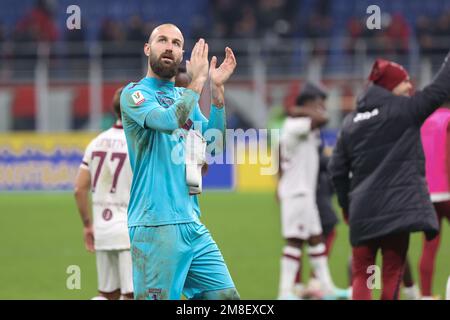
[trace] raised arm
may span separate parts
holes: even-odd
[[[166,109],[160,106],[158,102],[152,102],[157,106],[149,106],[150,111],[146,114],[145,119],[144,127],[160,131],[171,132],[183,126],[189,117],[192,111],[198,103],[200,95],[195,91],[190,89],[186,89],[181,97],[175,101],[173,105]]]
[[[449,53],[439,71],[430,85],[426,86],[423,91],[419,91],[411,97],[395,97],[397,104],[402,104],[401,107],[412,116],[413,121],[420,125],[438,108],[450,97],[450,53]]]
[[[326,125],[329,120],[328,114],[326,112],[321,110],[317,108],[302,107],[300,108],[296,107],[291,110],[289,110],[288,115],[292,117],[307,117],[311,119],[311,129],[314,129],[319,128],[325,125]]]

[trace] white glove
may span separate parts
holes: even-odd
[[[190,195],[202,193],[202,175],[201,170],[206,161],[206,141],[202,135],[198,131],[194,130],[189,130],[186,137],[185,152],[186,182],[189,188]]]

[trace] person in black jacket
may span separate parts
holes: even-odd
[[[373,274],[376,254],[380,248],[383,256],[382,275],[382,299],[398,299],[398,293],[411,232],[424,231],[428,239],[432,238],[438,234],[438,222],[428,192],[425,176],[425,162],[420,133],[420,128],[425,119],[445,101],[450,94],[450,64],[448,56],[433,82],[422,91],[410,96],[412,86],[407,72],[403,67],[395,63],[381,59],[375,62],[369,79],[372,83],[358,101],[356,110],[345,118],[329,167],[330,174],[337,193],[339,203],[349,224],[350,230],[350,241],[353,249],[352,276],[353,299],[371,299],[370,280],[375,278]]]

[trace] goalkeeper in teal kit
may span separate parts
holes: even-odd
[[[175,76],[182,58],[184,39],[180,30],[173,24],[164,24],[154,29],[144,49],[149,65],[147,76],[137,83],[131,83],[125,87],[121,96],[122,118],[128,145],[133,177],[128,214],[128,222],[132,253],[134,294],[136,299],[180,299],[182,294],[189,299],[240,299],[220,251],[206,228],[199,220],[200,213],[196,195],[202,187],[196,181],[196,167],[178,159],[180,155],[184,160],[189,150],[202,150],[202,143],[207,144],[202,136],[208,129],[225,134],[224,85],[236,67],[236,60],[230,47],[225,49],[225,59],[219,67],[215,56],[208,62],[208,44],[202,38],[196,43],[186,64],[191,83],[186,89],[174,87]],[[202,114],[198,104],[200,94],[209,75],[211,91],[211,108],[209,120]],[[223,147],[223,139],[215,139],[216,151]]]

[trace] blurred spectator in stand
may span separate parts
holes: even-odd
[[[212,31],[211,33],[210,27],[208,23],[203,15],[197,15],[191,18],[191,38],[193,39],[206,38],[206,39],[210,38],[213,33]]]
[[[233,34],[238,38],[255,38],[257,35],[257,21],[254,12],[253,8],[247,5],[243,8],[241,16],[234,27]]]
[[[154,21],[146,21],[143,26],[143,34],[146,35],[145,40],[146,43],[148,40],[148,35],[150,35],[154,28],[158,26],[158,23]]]
[[[256,12],[257,30],[257,34],[262,40],[263,51],[271,57],[267,61],[269,74],[276,70],[277,73],[284,73],[286,69],[290,67],[292,52],[289,47],[289,43],[282,42],[283,38],[287,37],[291,34],[292,30],[291,26],[285,16],[285,9],[287,4],[286,0],[259,0]]]
[[[298,32],[300,27],[300,19],[298,19],[298,17],[299,9],[302,3],[302,0],[285,0],[284,11],[283,15],[287,22],[289,23],[290,29],[288,36],[298,36]]]
[[[256,17],[253,9],[247,4],[243,9],[240,19],[236,24],[233,31],[234,37],[237,39],[253,39],[257,38],[258,34],[257,23]],[[237,61],[248,61],[248,51],[246,47],[242,48],[242,44],[246,42],[240,42],[237,46],[233,46],[235,49],[234,53],[236,57]],[[241,73],[245,73],[249,71],[244,68],[236,70],[237,74]],[[221,56],[222,54],[221,52],[217,53]]]
[[[130,42],[127,46],[128,49],[126,54],[127,62],[127,68],[134,70],[134,74],[138,74],[142,68],[142,51],[143,45],[148,39],[148,34],[144,34],[145,27],[144,23],[141,17],[135,14],[130,17],[128,23],[126,33],[126,41]]]
[[[433,53],[433,34],[434,30],[433,26],[429,17],[424,15],[421,15],[417,18],[415,26],[419,47],[421,54],[425,54],[427,55]]]
[[[115,21],[108,18],[103,21],[100,31],[99,37],[102,47],[102,60],[105,76],[112,76],[122,74],[123,77],[125,69],[131,68],[128,64],[129,60],[122,57],[130,51],[125,42],[126,38],[126,34],[120,21]],[[118,59],[120,59],[120,64],[118,64]]]
[[[315,6],[304,27],[304,36],[311,39],[312,49],[311,55],[322,59],[326,57],[329,47],[329,42],[326,38],[330,37],[332,34],[333,17],[330,14],[330,4],[328,0],[320,0],[315,3]]]
[[[65,34],[65,40],[69,42],[80,43],[84,42],[85,40],[85,30],[89,28],[85,25],[86,21],[82,21],[81,24],[82,28],[78,29],[66,29]]]
[[[128,23],[127,27],[126,36],[127,41],[131,41],[139,44],[141,48],[142,44],[142,43],[147,41],[147,37],[149,36],[144,33],[144,24],[140,16],[136,14],[130,17]]]
[[[216,22],[213,24],[212,33],[212,37],[215,38],[225,38],[225,35],[227,31],[227,27],[225,23],[218,21],[220,22]]]
[[[6,31],[4,26],[2,22],[0,20],[0,79],[5,79],[8,77],[9,69],[8,64],[9,66],[8,59],[8,55],[7,50],[8,52],[6,41],[7,41],[6,36]]]
[[[109,58],[111,56],[109,48],[110,44],[114,39],[112,30],[113,28],[113,22],[110,18],[106,18],[102,21],[99,32],[98,39],[100,41],[102,50],[102,60],[104,61]]]
[[[292,36],[294,30],[297,30],[296,25],[298,23],[297,14],[301,1],[297,0],[212,0],[210,3],[214,24],[212,29],[213,37],[218,38],[247,38],[257,36],[261,38],[267,38],[271,39],[281,37]],[[329,0],[321,0],[325,3]]]
[[[355,17],[351,17],[348,22],[347,25],[347,30],[348,36],[346,39],[345,48],[347,53],[350,54],[354,54],[356,51],[357,44],[361,37],[364,31],[363,25],[361,21]]]
[[[53,16],[55,5],[55,1],[49,0],[38,0],[30,11],[26,12],[23,17],[18,20],[14,28],[12,39],[13,43],[12,50],[14,70],[19,72],[13,76],[28,78],[33,74],[35,67],[38,51],[38,47],[35,42],[51,44],[58,39],[58,31]]]
[[[381,19],[381,29],[372,29],[374,30],[368,29],[365,25],[365,21],[362,21],[364,30],[362,36],[366,42],[368,55],[372,56],[376,56],[388,54],[386,50],[388,40],[386,34],[386,30],[391,23],[391,15],[387,13],[383,13]]]
[[[99,37],[98,37],[101,42],[108,42],[113,41],[113,36],[112,32],[113,24],[114,23],[110,18],[106,18],[102,21],[99,32]]]
[[[308,20],[305,29],[305,36],[311,39],[312,43],[312,55],[317,57],[324,58],[329,48],[329,42],[326,38],[331,35],[331,30],[333,23],[331,16],[323,16],[318,13],[314,13]]]
[[[216,32],[220,32],[222,37],[231,38],[233,37],[233,32],[234,26],[240,18],[240,9],[242,5],[245,0],[213,0],[209,3],[212,5],[213,13],[213,19],[214,23],[219,25],[213,28]]]
[[[0,44],[4,44],[2,43],[6,41],[6,35],[5,28],[2,22],[0,20]]]
[[[318,0],[316,6],[315,11],[316,9],[316,13],[322,16],[330,16],[330,0]]]
[[[257,8],[257,13],[256,17],[258,22],[258,30],[262,38],[274,36],[279,36],[288,33],[290,28],[288,21],[287,22],[284,15],[285,13],[286,0],[259,0]]]
[[[86,30],[88,30],[87,21],[81,20],[81,29],[66,29],[64,37],[66,41],[64,49],[66,50],[61,55],[66,59],[63,59],[60,67],[65,70],[67,70],[71,76],[71,78],[86,79],[87,72],[89,63],[89,51],[86,42]]]
[[[436,26],[434,30],[433,36],[436,38],[434,42],[435,48],[433,53],[439,56],[445,56],[448,50],[448,46],[450,34],[450,11],[445,13],[444,13],[438,18]]]
[[[34,41],[51,42],[56,41],[58,37],[58,32],[53,16],[55,1],[47,0],[38,0],[33,8],[22,18],[18,22],[16,26],[16,35],[19,39],[24,38],[26,40],[30,39]]]

